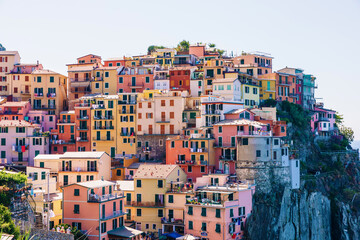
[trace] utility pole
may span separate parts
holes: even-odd
[[[48,205],[47,209],[48,207],[47,216],[47,230],[51,230],[49,229],[50,225],[50,203],[49,190],[49,186],[50,172],[48,172],[47,175],[47,203]]]

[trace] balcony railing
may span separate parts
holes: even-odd
[[[56,97],[56,93],[47,93],[47,97],[50,98],[55,98]]]
[[[220,160],[227,161],[237,160],[236,159],[236,155],[222,155],[224,156],[220,156]]]
[[[223,200],[214,200],[206,198],[204,198],[200,199],[196,197],[194,198],[186,198],[186,205],[203,205],[218,206],[222,206],[224,202]]]
[[[126,132],[122,132],[121,131],[120,136],[136,136],[135,132],[128,132],[124,133]]]
[[[91,80],[91,78],[70,78],[70,81],[73,82],[86,82]]]
[[[43,97],[45,95],[42,93],[34,93],[34,97]]]
[[[14,144],[12,146],[12,150],[16,152],[23,152],[23,148],[25,151],[29,149],[29,144],[18,145]]]
[[[128,101],[119,100],[118,103],[119,104],[136,104],[136,101],[130,101],[132,100]]]
[[[206,110],[204,114],[211,115],[221,115],[221,111],[219,110]]]
[[[75,107],[90,107],[90,104],[88,103],[77,103],[76,102]]]
[[[151,151],[151,147],[143,147],[142,150],[143,148],[143,152],[150,152]]]
[[[12,158],[12,162],[28,162],[29,160],[29,158]]]
[[[128,111],[119,110],[119,114],[135,114],[136,112],[134,109],[133,111],[127,110]]]
[[[97,130],[103,130],[108,129],[106,130],[113,129],[114,129],[114,126],[94,126],[94,128],[92,129]]]
[[[270,131],[238,131],[237,135],[240,136],[272,136],[272,132]]]
[[[128,213],[121,210],[116,210],[118,211],[113,211],[112,213],[104,215],[101,216],[100,220],[103,221],[107,220],[127,214]]]
[[[44,105],[34,105],[34,107],[32,108],[37,109],[56,109],[56,106],[54,105],[46,105],[48,106]]]
[[[161,220],[161,223],[164,224],[182,225],[184,225],[183,219],[167,218],[163,217]]]
[[[54,144],[66,145],[67,144],[75,144],[75,140],[67,140],[69,141],[63,140],[50,140],[51,143]]]
[[[77,118],[79,120],[88,120],[89,118],[89,116],[85,115],[78,115]]]
[[[96,141],[114,141],[114,137],[99,137],[101,138],[94,137],[93,140]]]
[[[132,204],[130,204],[134,207],[164,207],[164,202],[144,202],[132,201]]]
[[[71,167],[64,167],[66,168],[62,168],[61,171],[66,172],[96,172],[99,170],[95,167],[83,168],[79,167],[75,167],[69,168]]]
[[[131,88],[143,88],[144,86],[143,82],[142,84],[136,84],[128,83],[128,86]]]
[[[21,115],[23,114],[19,111],[2,111],[1,113],[0,111],[0,115]]]
[[[75,141],[80,142],[87,142],[90,140],[88,138],[82,137],[77,137],[77,140]]]
[[[96,194],[89,194],[88,197],[88,202],[102,202],[117,199],[123,198],[125,196],[121,193],[115,193],[113,194],[100,195]]]
[[[194,153],[195,152],[201,153],[204,152],[208,152],[208,149],[206,148],[190,148],[190,152]]]
[[[99,116],[95,116],[93,117],[95,121],[96,120],[101,120],[106,119],[107,120],[111,120],[114,118],[112,117],[114,116],[110,115],[101,116],[103,115]]]
[[[86,126],[80,126],[76,129],[79,131],[84,131],[88,130],[88,127]]]

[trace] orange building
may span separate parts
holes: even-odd
[[[57,124],[57,128],[52,130],[51,133],[51,153],[57,153],[61,154],[67,152],[67,151],[74,152],[76,151],[75,138],[75,111],[64,111],[60,113],[60,117]]]
[[[296,103],[297,99],[296,84],[296,75],[278,72],[276,72],[267,74],[261,76],[261,78],[276,80],[276,100],[279,101],[288,101],[294,103]]]
[[[126,214],[124,206],[124,200],[125,196],[113,182],[102,180],[97,180],[73,184],[63,187],[63,222],[73,226],[86,233],[89,239],[90,240],[128,239],[140,239],[141,231],[124,226],[124,217]]]

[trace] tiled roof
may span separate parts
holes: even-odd
[[[36,124],[32,124],[26,121],[22,120],[1,120],[0,122],[0,126],[3,127],[7,127],[16,126],[14,127],[18,126],[23,127],[31,126],[38,127],[38,125]]]
[[[235,109],[231,110],[225,113],[226,114],[238,114],[244,111],[246,111],[246,109]]]
[[[18,51],[0,51],[0,55],[14,55],[18,54]]]
[[[78,185],[89,188],[99,188],[109,186],[115,185],[115,183],[110,181],[102,180],[93,180],[95,181],[90,181],[79,183],[75,183]]]
[[[178,167],[177,165],[162,165],[158,164],[154,165],[150,164],[142,164],[138,169],[134,177],[134,178],[138,178],[145,179],[143,178],[151,179],[156,178],[163,179],[167,177],[174,169]]]

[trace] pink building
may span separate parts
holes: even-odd
[[[63,187],[63,222],[77,228],[87,235],[90,240],[128,239],[140,239],[141,231],[124,226],[124,217],[126,214],[124,207],[124,196],[123,192],[119,191],[115,183],[103,180],[97,180],[73,184]]]
[[[3,120],[24,120],[25,117],[28,113],[31,107],[30,103],[27,101],[23,101],[19,102],[4,102],[6,103],[0,105],[0,119]]]
[[[229,176],[225,174],[209,174],[209,175],[198,178],[194,187],[195,191],[195,197],[190,197],[186,198],[185,211],[185,233],[200,237],[204,240],[239,239],[243,236],[244,227],[247,216],[251,213],[252,207],[252,196],[255,190],[254,186],[243,185],[229,182]]]
[[[31,110],[30,112],[29,110],[27,117],[24,119],[32,123],[40,125],[43,132],[47,132],[47,131],[51,132],[52,129],[56,129],[57,116],[55,115],[50,115],[49,116],[48,111],[36,110]]]
[[[141,93],[145,90],[150,90],[154,89],[154,75],[153,68],[145,67],[126,67],[128,68],[123,68],[120,72],[118,76],[118,81],[117,86],[119,94],[123,92],[127,93],[134,92],[134,93],[139,92]]]
[[[335,116],[336,112],[333,110],[327,109],[320,107],[314,107],[314,111],[312,116],[311,117],[311,127],[313,132],[317,135],[321,136],[325,136],[338,135],[338,130],[335,123]]]

